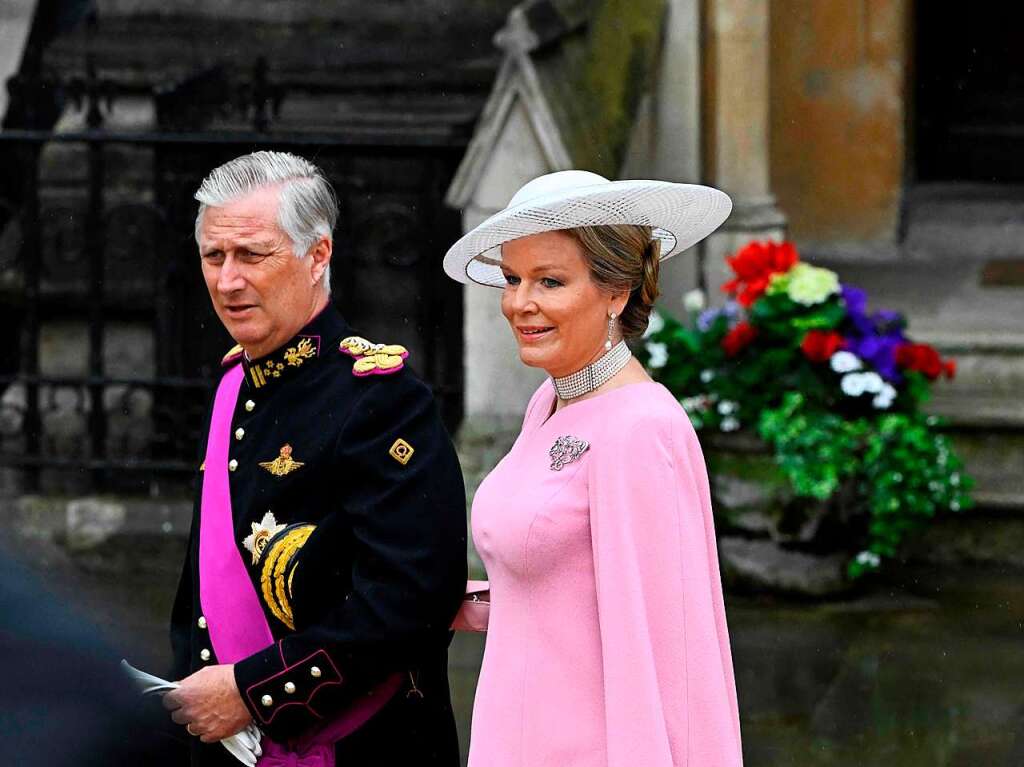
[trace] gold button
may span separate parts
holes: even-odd
[[[229,463],[228,465],[229,471],[233,472],[237,469],[238,465],[238,461],[234,459],[232,459]]]
[[[209,661],[211,657],[211,653],[209,649],[201,649],[200,656],[201,660],[205,661]]]
[[[197,621],[197,624],[200,629],[206,629],[208,624],[204,616],[200,616]]]
[[[294,694],[296,690],[295,684],[291,682],[286,682],[284,685],[284,691],[288,694]]]
[[[322,672],[320,668],[316,666],[311,666],[310,672],[312,677],[317,678],[321,677]]]
[[[269,695],[264,695],[261,699],[261,704],[265,707],[269,707],[273,705],[273,698]]]
[[[251,399],[246,401],[244,406],[247,412],[252,412],[255,407],[255,403]]]
[[[236,440],[241,440],[244,436],[245,432],[243,428],[239,427],[234,433]]]

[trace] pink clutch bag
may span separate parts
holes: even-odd
[[[452,624],[452,630],[459,631],[487,632],[489,609],[489,581],[467,581],[465,596],[459,611]]]

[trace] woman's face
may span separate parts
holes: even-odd
[[[592,279],[582,248],[573,238],[563,232],[553,231],[529,236],[505,243],[502,247],[502,268],[506,281],[501,302],[502,311],[513,331],[522,361],[527,365],[544,369],[551,376],[560,377],[576,372],[603,354],[608,330],[608,317],[611,312],[621,313],[626,296],[613,296],[600,289]]]

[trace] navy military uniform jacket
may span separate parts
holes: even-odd
[[[466,578],[465,492],[457,459],[429,389],[391,353],[376,358],[349,342],[347,354],[338,345],[353,334],[335,309],[330,306],[279,350],[260,360],[247,361],[237,352],[224,363],[244,365],[245,373],[232,420],[229,479],[236,543],[277,643],[235,664],[237,686],[257,725],[273,740],[287,744],[328,720],[391,675],[402,674],[402,686],[379,713],[335,746],[337,763],[349,767],[388,764],[457,765],[460,760],[447,680],[448,629],[463,597]],[[199,602],[199,489],[186,561],[171,617],[177,679],[217,661]],[[220,744],[205,745],[192,738],[193,765],[235,765],[234,760]]]

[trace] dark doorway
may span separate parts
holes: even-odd
[[[918,181],[963,181],[993,183],[1024,183],[1024,55],[1021,51],[1020,30],[1024,14],[1018,4],[989,1],[967,4],[921,0],[915,4],[916,70],[916,176]]]

